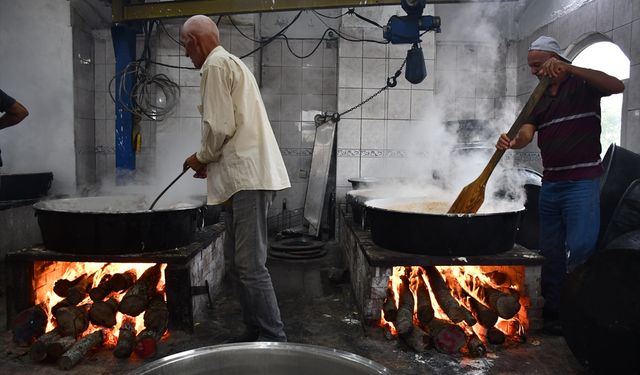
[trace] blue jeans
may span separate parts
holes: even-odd
[[[255,191],[240,191],[233,195],[230,205],[225,206],[224,218],[226,227],[224,243],[225,269],[234,285],[241,306],[243,320],[249,332],[255,332],[259,341],[286,341],[286,336],[284,332],[276,297],[269,272],[266,267],[267,253],[267,213],[276,192],[270,191],[257,190]]]
[[[544,180],[541,188],[539,201],[540,223],[540,247],[541,253],[545,258],[542,268],[542,293],[545,300],[545,312],[556,314],[559,310],[561,289],[567,274],[584,261],[595,251],[599,232],[600,207],[599,196],[600,178],[593,179],[553,182]]]

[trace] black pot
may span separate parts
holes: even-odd
[[[568,276],[562,295],[561,316],[563,335],[569,347],[578,360],[598,374],[640,374],[640,362],[635,359],[637,352],[637,340],[640,334],[640,272],[640,230],[625,234],[611,242],[606,249],[598,252]]]
[[[7,175],[0,175],[0,201],[34,199],[46,196],[51,186],[53,178],[53,172],[45,172],[43,173],[11,174]]]
[[[440,214],[418,213],[393,210],[394,205],[415,202],[415,198],[393,198],[387,199],[370,200],[366,203],[367,217],[371,225],[371,232],[374,243],[389,250],[426,255],[443,256],[466,256],[495,254],[511,250],[514,244],[518,227],[524,208],[506,212],[469,214]]]
[[[603,237],[611,220],[614,211],[624,193],[633,180],[640,179],[640,155],[611,143],[607,151],[603,160],[603,164],[605,171],[601,181],[600,202],[600,240]]]
[[[149,204],[138,197],[124,196],[122,197],[107,197],[73,198],[38,202],[34,205],[44,244],[47,249],[68,253],[89,254],[117,254],[162,251],[187,245],[195,241],[195,233],[202,216],[202,203],[181,204],[174,207],[160,206],[151,211],[147,210]]]

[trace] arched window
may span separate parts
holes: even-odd
[[[629,79],[630,65],[630,61],[627,57],[617,45],[611,42],[597,39],[601,40],[589,44],[576,55],[572,63],[577,66],[599,70],[616,77],[624,82]],[[602,131],[601,135],[602,157],[611,143],[621,144],[621,135],[623,120],[623,93],[602,98],[601,103],[601,119]]]

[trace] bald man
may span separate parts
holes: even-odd
[[[266,267],[267,251],[267,214],[276,191],[291,187],[288,176],[279,148],[277,144],[254,76],[240,59],[226,51],[220,44],[218,28],[210,18],[199,15],[189,18],[184,24],[179,37],[187,55],[200,71],[201,77],[200,89],[201,99],[198,108],[202,116],[202,136],[200,150],[187,158],[183,165],[194,170],[196,178],[207,178],[208,204],[224,204],[225,231],[224,248],[226,271],[234,284],[241,304],[243,321],[246,326],[245,333],[231,341],[287,341],[270,275]]]
[[[537,131],[543,167],[543,179],[539,200],[540,232],[540,250],[545,259],[542,269],[542,293],[545,300],[544,312],[544,329],[548,334],[561,335],[562,331],[559,317],[561,288],[568,272],[585,261],[596,249],[600,222],[599,185],[603,169],[600,158],[601,148],[600,98],[622,92],[625,87],[621,81],[603,72],[574,66],[563,54],[556,39],[542,35],[530,45],[527,60],[532,74],[539,78],[550,77],[552,81],[546,92],[515,137],[511,140],[505,133],[501,135],[496,145],[498,149],[520,149],[529,144]]]

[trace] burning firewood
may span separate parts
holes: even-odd
[[[64,353],[58,362],[59,368],[63,370],[69,370],[81,360],[90,349],[101,344],[104,340],[105,336],[102,330],[97,330],[81,339],[77,342],[68,350]]]
[[[157,294],[157,295],[153,297],[149,303],[149,305],[144,314],[144,324],[146,329],[151,330],[158,332],[161,336],[166,331],[168,324],[169,312],[166,303],[161,295]]]
[[[136,343],[136,335],[135,322],[132,318],[128,317],[124,317],[122,324],[119,330],[118,341],[113,353],[115,357],[120,358],[128,358],[134,350]]]
[[[100,281],[99,285],[89,291],[89,295],[93,301],[101,301],[112,292],[116,292],[125,290],[132,286],[136,281],[137,276],[134,268],[123,273],[119,273],[112,275],[105,275]]]
[[[478,297],[492,309],[496,312],[499,317],[507,320],[512,318],[517,314],[521,307],[519,300],[519,296],[517,292],[511,289],[507,288],[500,290],[497,289],[485,284],[480,288],[478,290]]]
[[[13,341],[20,346],[26,346],[30,345],[39,337],[45,333],[48,319],[45,305],[39,304],[28,308],[19,313],[13,320]]]
[[[409,333],[413,327],[413,318],[414,298],[409,286],[410,284],[406,275],[400,276],[401,282],[398,286],[399,300],[397,318],[395,324],[396,329],[399,335],[401,335]]]
[[[411,348],[415,351],[421,353],[426,351],[432,347],[431,338],[423,329],[418,326],[414,325],[412,330],[408,333],[400,336],[401,339]]]
[[[391,322],[395,322],[397,318],[398,309],[397,309],[391,280],[388,281],[388,286],[386,290],[386,296],[384,300],[382,308],[383,312],[383,316],[386,321]]]
[[[93,303],[89,311],[89,317],[92,323],[98,325],[106,327],[113,327],[116,323],[116,314],[118,310],[118,302],[115,298],[111,297],[108,301],[100,301]]]
[[[122,313],[131,316],[136,316],[143,312],[146,309],[151,298],[155,295],[157,286],[161,276],[161,271],[160,264],[156,264],[145,271],[135,283],[126,293],[122,299],[119,308]]]
[[[443,353],[451,354],[459,352],[462,347],[464,346],[467,341],[467,337],[462,328],[456,325],[442,319],[434,318],[424,327],[426,333],[432,338],[434,347],[439,351]]]
[[[422,272],[418,272],[417,277],[412,278],[412,283],[415,283],[415,290],[417,301],[417,317],[421,324],[424,325],[428,324],[434,316],[434,311],[432,306],[428,288],[422,277]]]
[[[423,267],[429,279],[429,284],[439,305],[452,322],[458,323],[464,320],[470,327],[477,323],[472,314],[465,308],[452,296],[451,291],[443,279],[439,271],[433,266]]]
[[[502,345],[505,341],[505,334],[500,330],[495,327],[491,327],[488,331],[486,337],[487,335],[487,341],[491,344]]]
[[[472,313],[477,320],[483,327],[487,328],[491,328],[496,324],[498,317],[497,313],[483,304],[473,297],[469,295],[468,299],[471,309]]]
[[[89,327],[88,308],[87,304],[80,306],[74,306],[62,307],[57,310],[54,315],[56,319],[57,325],[62,335],[76,337],[82,334]]]
[[[73,280],[61,279],[55,282],[53,290],[59,296],[64,298],[68,296],[68,290],[72,287],[76,285],[87,277],[87,274],[85,273]]]
[[[67,294],[66,301],[72,305],[76,305],[86,298],[87,294],[93,283],[95,272],[82,280],[73,286],[68,289]]]
[[[476,333],[471,330],[469,338],[467,342],[466,349],[470,356],[476,357],[480,357],[486,355],[486,347],[477,335]]]
[[[34,361],[38,362],[47,358],[51,360],[56,360],[62,356],[75,342],[75,337],[67,336],[62,335],[59,329],[54,329],[40,337],[30,348],[30,358]]]
[[[510,284],[510,279],[506,273],[498,271],[492,271],[485,274],[491,281],[493,283],[498,286],[508,285],[509,282]]]

